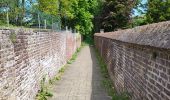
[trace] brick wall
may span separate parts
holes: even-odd
[[[44,76],[47,80],[51,78],[55,75],[56,75],[58,71],[66,62],[73,54],[75,52],[76,48],[80,47],[81,39],[76,37],[74,32],[74,34],[68,31],[66,32],[62,32],[58,33],[54,32],[37,32],[33,30],[23,29],[18,29],[12,30],[0,30],[0,100],[34,100],[35,96],[37,92],[40,88],[40,82]],[[69,58],[68,59],[67,54],[69,54]],[[77,41],[75,40],[80,39]]]
[[[95,36],[95,46],[98,50],[100,54],[103,58],[107,65],[110,76],[113,81],[115,88],[118,93],[124,92],[128,92],[132,98],[132,100],[170,100],[170,22],[161,22],[163,23],[159,23],[148,25],[142,26],[131,29],[123,30],[114,32],[104,33],[96,33]]]

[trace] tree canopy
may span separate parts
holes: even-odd
[[[99,32],[100,29],[104,29],[106,31],[113,31],[121,28],[122,29],[150,23],[163,21],[170,20],[170,0],[148,0],[147,4],[144,5],[140,4],[141,0],[11,0],[0,0],[0,24],[5,23],[6,23],[7,15],[8,13],[9,17],[9,22],[13,25],[32,26],[40,24],[44,24],[44,20],[50,28],[54,22],[61,23],[61,25],[63,29],[67,26],[70,28],[75,29],[85,36],[90,36],[94,34],[92,33]],[[140,16],[132,16],[133,14],[133,10],[139,6],[139,3],[146,11],[146,12]],[[38,20],[38,16],[40,17]]]
[[[146,14],[148,24],[149,23],[158,22],[163,21],[170,20],[170,0],[148,0],[148,10]]]
[[[170,20],[170,0],[148,0],[146,4],[140,4],[140,8],[144,10],[140,16],[135,16],[133,19],[133,26],[138,26],[147,24],[151,23],[155,23],[163,21],[167,21]]]
[[[92,23],[94,16],[94,15],[96,12],[98,8],[98,0],[63,0],[61,3],[61,11],[64,15],[63,17],[62,15],[63,25],[64,25],[68,26],[72,28],[74,28],[82,34],[84,35],[89,34],[90,34],[93,28],[93,21]]]
[[[131,17],[132,13],[132,9],[140,2],[137,0],[135,1],[131,0],[105,0],[103,3],[103,8],[101,12],[101,15],[99,20],[101,20],[101,27],[107,31],[112,31],[119,28],[126,28],[130,27]]]

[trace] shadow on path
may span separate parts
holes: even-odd
[[[111,99],[106,92],[106,91],[103,86],[102,83],[103,78],[101,73],[99,64],[97,59],[96,56],[94,49],[95,48],[91,46],[88,48],[90,48],[92,63],[92,80],[91,85],[92,83],[92,88],[91,99],[89,100],[111,100]]]
[[[93,47],[89,46],[85,46],[81,51],[78,56],[75,62],[69,65],[62,77],[60,81],[56,82],[52,88],[53,97],[48,99],[51,100],[111,100],[109,96],[107,94],[105,90],[102,86],[101,84],[102,80],[102,76],[100,72],[100,67],[97,62],[97,60]]]

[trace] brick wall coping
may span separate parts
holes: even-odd
[[[10,28],[12,29],[0,29],[0,33],[6,32],[4,33],[8,32],[12,33],[11,32],[17,33],[19,32],[30,33],[36,33],[40,32],[43,33],[41,32],[46,33],[48,32],[48,33],[53,31],[49,30],[43,29],[39,31],[38,29],[22,28],[12,28],[14,29]]]
[[[37,30],[39,29],[24,28],[12,28],[14,29],[10,28],[12,29],[0,29],[0,34],[5,33],[5,34],[8,33],[18,33],[16,34],[20,33],[24,34],[23,33],[28,35],[29,34],[35,33],[48,34],[54,32],[52,30],[48,29],[43,29]],[[70,31],[61,31],[57,32],[54,33],[62,33],[64,34],[67,33],[73,33]]]
[[[170,21],[167,21],[165,22],[156,23],[142,26],[140,26],[130,29],[121,30],[113,32],[101,33],[95,33],[95,36],[98,36],[103,37],[120,41],[130,43],[136,44],[149,46],[161,48],[170,50],[168,49],[170,49]]]

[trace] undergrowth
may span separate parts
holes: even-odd
[[[102,58],[99,54],[99,53],[95,48],[96,55],[98,60],[99,66],[100,64],[100,69],[103,77],[102,84],[102,85],[106,90],[108,93],[108,95],[112,97],[112,100],[130,100],[130,98],[129,94],[125,92],[118,94],[116,92],[113,86],[113,84],[110,78],[108,73],[107,66]]]

